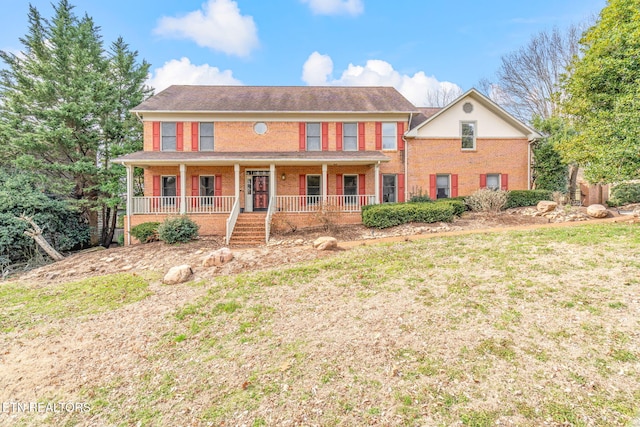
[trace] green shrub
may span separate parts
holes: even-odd
[[[401,203],[374,205],[362,211],[362,220],[364,225],[368,227],[373,227],[382,229],[410,222],[419,222],[430,223],[443,221],[447,222],[452,221],[455,210],[452,203],[438,203],[429,202],[425,203]]]
[[[120,234],[117,239],[117,242],[119,246],[124,246],[124,234]]]
[[[464,212],[468,210],[468,207],[464,200],[464,197],[457,197],[455,198],[439,199],[433,203],[439,204],[437,203],[447,204],[451,206],[454,210],[454,216],[461,216]]]
[[[186,216],[178,216],[180,217],[167,218],[163,223],[158,226],[158,233],[159,239],[169,244],[184,243],[194,239],[198,236],[198,232],[199,226],[189,218]]]
[[[505,208],[506,209],[518,207],[525,207],[537,205],[538,202],[545,200],[553,200],[552,191],[546,190],[514,190],[508,192]]]
[[[23,232],[29,228],[27,223],[18,219],[20,215],[24,214],[32,218],[42,229],[44,238],[58,251],[67,251],[81,248],[89,244],[90,232],[88,224],[81,212],[72,202],[55,197],[47,193],[44,185],[36,178],[22,171],[14,170],[8,171],[0,167],[0,258],[7,260],[9,264],[26,262],[37,257],[40,251],[31,237],[26,236]]]
[[[426,194],[424,195],[415,195],[410,198],[409,202],[412,203],[420,203],[429,202],[433,200]]]
[[[622,206],[627,204],[636,203],[640,203],[640,183],[621,183],[612,187],[610,193],[610,197],[607,203],[610,206]]]
[[[160,224],[159,222],[148,222],[137,225],[131,228],[131,235],[135,238],[142,243],[146,243],[158,240],[158,228]]]

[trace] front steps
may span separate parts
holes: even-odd
[[[255,246],[265,244],[265,236],[266,232],[265,225],[266,213],[259,212],[257,213],[240,213],[230,240],[230,246]]]

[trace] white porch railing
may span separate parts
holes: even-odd
[[[299,195],[297,196],[276,196],[276,211],[283,212],[316,212],[323,209],[330,209],[341,212],[359,212],[363,206],[375,203],[375,195],[329,195],[325,196],[323,204],[323,196]]]
[[[271,220],[276,208],[276,196],[272,195],[269,200],[269,205],[265,219],[265,243],[268,243],[270,235],[270,232]]]
[[[234,228],[240,212],[240,198],[237,198],[234,203],[229,216],[226,221],[226,231],[225,242],[229,246],[231,237],[233,233]]]
[[[181,214],[181,197],[177,196],[165,197],[154,196],[152,197],[132,197],[132,214]],[[185,209],[185,213],[226,213],[231,212],[234,204],[235,196],[214,196],[210,197],[188,196],[185,198],[186,204]]]

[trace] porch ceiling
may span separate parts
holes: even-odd
[[[301,166],[327,164],[332,165],[368,165],[391,161],[388,157],[377,151],[322,151],[304,152],[300,151],[290,152],[175,152],[139,151],[112,160],[113,163],[143,167],[144,166],[170,166],[178,164],[216,166],[230,166],[236,164],[245,166],[273,164],[280,166]]]

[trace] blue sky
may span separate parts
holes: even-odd
[[[89,14],[100,27],[105,42],[109,43],[121,35],[127,43],[152,65],[149,83],[158,89],[174,84],[315,85],[377,85],[394,86],[416,105],[426,105],[426,93],[440,90],[466,90],[477,85],[481,78],[491,78],[499,67],[501,56],[522,47],[539,31],[581,23],[595,17],[606,4],[606,0],[479,1],[475,0],[442,1],[414,0],[82,0],[71,0],[77,15]],[[4,5],[0,20],[0,49],[18,52],[22,47],[19,41],[27,32],[28,2],[13,0]],[[44,17],[52,17],[52,0],[30,0]]]

